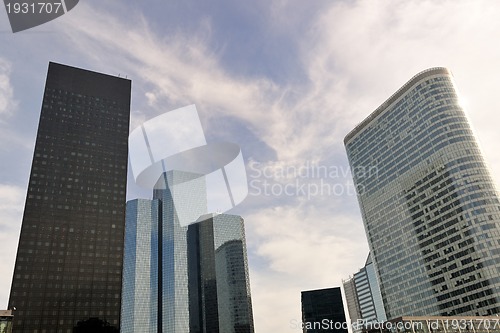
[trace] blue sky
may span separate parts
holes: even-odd
[[[500,3],[492,0],[405,1],[387,0],[331,1],[146,1],[85,0],[63,17],[33,29],[12,35],[5,11],[0,9],[0,269],[0,307],[7,305],[47,66],[52,61],[129,78],[133,81],[131,130],[144,121],[164,112],[195,103],[210,141],[227,140],[241,145],[251,185],[249,197],[232,212],[245,217],[256,332],[294,332],[292,320],[300,320],[300,291],[341,285],[341,281],[359,269],[365,261],[368,248],[355,194],[349,193],[350,175],[346,174],[347,160],[342,141],[346,134],[416,73],[429,67],[444,66],[452,70],[465,107],[494,176],[500,180],[499,122],[500,52]],[[329,173],[316,177],[292,172],[315,167],[328,168]],[[146,195],[131,183],[128,198]],[[314,193],[314,186],[323,184],[324,193]],[[285,186],[294,193],[279,195]],[[264,194],[266,183],[275,190]]]

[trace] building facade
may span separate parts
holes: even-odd
[[[153,195],[153,200],[141,199],[132,200],[127,203],[127,221],[126,225],[122,315],[121,333],[139,332],[202,332],[253,333],[253,321],[243,219],[238,216],[222,214],[206,214],[206,190],[204,178],[197,174],[179,171],[168,171],[158,180]],[[179,212],[193,215],[181,217],[189,221],[200,221],[184,227],[179,224]]]
[[[190,329],[192,333],[215,332],[254,333],[254,329],[245,236],[243,219],[238,215],[218,214],[209,214],[201,217],[202,222],[188,226],[189,270],[189,296],[191,319]]]
[[[387,320],[378,281],[376,275],[374,266],[371,257],[370,253],[365,264],[352,278],[344,282],[344,288],[348,310],[351,321],[355,328],[362,327],[363,323],[372,322],[383,322]]]
[[[124,255],[121,329],[121,333],[146,332],[158,332],[158,326],[161,322],[161,318],[158,318],[158,309],[161,289],[159,283],[161,263],[159,255],[161,251],[159,239],[160,231],[159,217],[160,213],[158,200],[136,199],[127,202],[126,211],[125,246]]]
[[[70,333],[79,321],[97,317],[104,319],[117,328],[120,321],[120,305],[127,169],[131,82],[132,81],[50,62],[48,71],[25,206],[9,302],[9,308],[17,307],[14,323],[14,332],[57,332]]]
[[[361,310],[359,304],[358,296],[356,290],[356,286],[354,282],[354,278],[350,276],[348,280],[343,280],[343,285],[344,293],[346,301],[347,308],[351,324],[356,328],[359,322],[362,318],[361,314]]]
[[[379,285],[377,279],[371,255],[370,253],[364,267],[354,275],[354,282],[362,320],[369,322],[382,322],[386,320],[386,316]]]
[[[340,286],[334,288],[306,291],[301,292],[302,314],[302,327],[304,333],[322,333],[331,332],[346,333],[348,332]]]
[[[432,68],[416,75],[346,136],[345,143],[376,273],[379,277],[380,287],[386,314],[389,319],[405,315],[417,316],[426,315],[492,315],[500,312],[500,279],[498,273],[500,269],[500,208],[498,194],[459,100],[451,73],[446,68]]]
[[[174,170],[163,174],[158,181],[153,192],[153,199],[158,199],[160,203],[161,253],[160,251],[161,265],[160,277],[162,298],[158,301],[162,304],[159,313],[163,333],[189,332],[189,307],[188,284],[188,261],[187,226],[181,226],[179,219],[179,214],[185,214],[181,218],[187,221],[195,221],[207,211],[205,178],[197,174]]]

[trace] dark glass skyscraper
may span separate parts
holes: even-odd
[[[305,291],[301,292],[302,312],[302,317],[303,333],[317,333],[330,332],[347,333],[347,326],[343,304],[341,290],[339,287],[325,289]]]
[[[50,62],[46,83],[20,237],[9,303],[9,307],[16,307],[14,332],[47,333],[71,333],[77,322],[97,317],[118,328],[120,320],[121,283],[125,210],[131,81]]]

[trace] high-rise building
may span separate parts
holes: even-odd
[[[9,308],[17,307],[14,322],[14,332],[55,332],[70,333],[78,322],[97,317],[118,328],[120,320],[120,305],[127,168],[131,82],[132,81],[50,62],[48,71],[33,159],[9,303]]]
[[[159,332],[158,327],[161,322],[158,316],[159,299],[161,299],[159,280],[161,276],[159,271],[160,265],[161,242],[159,241],[160,229],[159,217],[161,213],[159,200],[137,199],[127,202],[126,211],[125,246],[123,277],[122,309],[121,316],[121,333],[146,332]]]
[[[190,328],[192,333],[203,332],[253,333],[254,331],[245,236],[243,219],[239,216],[224,214],[209,214],[201,217],[202,222],[189,225],[188,230],[189,268],[189,293],[191,320]]]
[[[302,325],[304,333],[316,333],[331,332],[348,333],[341,291],[340,287],[339,287],[325,289],[305,291],[301,291],[302,315]]]
[[[356,328],[358,324],[362,317],[358,297],[356,290],[355,282],[353,277],[349,277],[349,279],[343,281],[343,286],[346,303],[350,321],[354,328]]]
[[[414,77],[349,133],[344,140],[347,151],[375,269],[378,276],[386,314],[389,319],[405,315],[417,316],[422,315],[492,315],[500,312],[500,203],[496,189],[460,102],[451,73],[446,68],[433,68],[420,73]]]
[[[380,323],[386,321],[386,317],[381,294],[375,271],[371,257],[371,254],[369,254],[364,267],[359,270],[352,278],[343,283],[350,319],[356,329],[356,327],[362,327],[363,322],[375,322]]]
[[[189,221],[195,221],[207,211],[206,186],[204,177],[197,174],[175,170],[163,174],[158,181],[153,192],[153,198],[159,200],[161,213],[159,225],[161,237],[160,267],[161,299],[158,301],[162,304],[159,313],[163,333],[189,332],[189,307],[188,284],[188,261],[187,226],[181,226],[179,218]],[[185,214],[181,218],[178,214]]]
[[[206,184],[203,176],[193,173],[178,171],[170,171],[162,175],[154,189],[153,200],[141,199],[132,200],[127,203],[127,209],[122,307],[121,333],[144,332],[202,332],[253,333],[253,322],[243,221],[242,217],[223,214],[206,214]],[[181,217],[186,221],[200,221],[183,228],[179,222],[179,213],[191,215]]]
[[[377,279],[371,256],[370,253],[364,267],[358,272],[354,274],[354,282],[362,320],[370,322],[382,322],[386,320],[386,316],[379,285]]]

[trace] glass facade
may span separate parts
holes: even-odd
[[[183,218],[189,221],[195,221],[207,211],[206,186],[204,177],[198,174],[179,171],[168,171],[158,180],[152,198],[160,200],[161,218],[161,265],[162,269],[161,282],[162,297],[160,313],[161,313],[162,333],[189,332],[189,313],[188,282],[187,227],[182,227],[179,222],[177,212],[183,212]]]
[[[339,287],[325,289],[306,291],[301,292],[302,314],[303,333],[324,333],[329,332],[348,333],[341,292]]]
[[[180,171],[169,171],[159,179],[153,194],[154,200],[138,199],[127,202],[127,213],[123,283],[122,332],[202,332],[253,333],[253,320],[243,219],[239,216],[220,214],[206,214],[205,178],[201,175]],[[178,213],[181,209],[189,220],[198,222],[181,228],[178,218]]]
[[[358,273],[354,274],[354,282],[359,303],[362,320],[370,322],[373,321],[382,322],[387,319],[385,313],[379,286],[375,273],[371,256],[370,254],[365,265]]]
[[[379,277],[381,293],[388,319],[404,315],[489,315],[499,313],[500,279],[500,204],[497,192],[458,98],[451,73],[446,68],[433,68],[419,74],[413,78],[346,136],[345,143],[376,273]]]
[[[125,194],[126,190],[131,81],[124,79],[58,64],[50,62],[48,71],[33,159],[9,303],[9,307],[17,307],[14,322],[14,332],[44,333],[71,333],[77,322],[96,317],[106,320],[115,327],[119,327],[125,211]]]
[[[127,202],[127,208],[122,303],[122,332],[204,332],[253,333],[253,321],[243,219],[238,216],[219,214],[206,214],[205,178],[197,174],[170,170],[159,179],[154,190],[154,200],[138,199]],[[185,214],[193,214],[182,218],[199,222],[185,227],[180,226],[177,213],[180,209]]]
[[[363,323],[368,322],[382,322],[387,320],[381,294],[375,271],[371,257],[369,253],[365,266],[350,279],[344,282],[344,289],[350,317],[352,323],[355,331],[359,331]]]
[[[159,230],[159,200],[134,199],[126,203],[126,221],[123,277],[122,300],[121,333],[148,332],[157,332],[158,322],[158,300],[161,296],[158,283],[159,279],[159,244],[158,240]]]
[[[192,309],[191,332],[217,332],[240,333],[254,333],[253,318],[244,227],[243,220],[240,216],[224,214],[210,214],[202,217],[203,222],[197,223],[189,226],[188,236],[190,277],[189,282],[190,308]]]
[[[373,302],[373,307],[375,314],[375,318],[372,320],[380,321],[384,321],[387,319],[384,307],[381,293],[374,266],[370,254],[369,262],[366,264],[365,269],[369,286],[370,286],[372,302]]]

